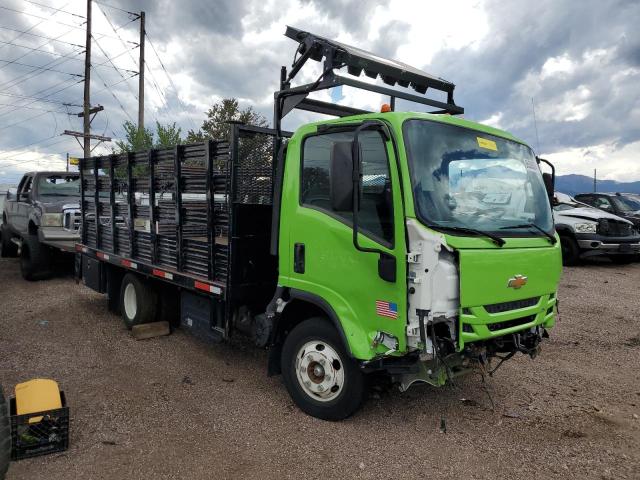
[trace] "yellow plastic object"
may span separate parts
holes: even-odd
[[[56,381],[48,379],[35,379],[16,385],[15,390],[16,412],[18,415],[22,415],[56,409],[62,408],[62,402],[59,387]]]

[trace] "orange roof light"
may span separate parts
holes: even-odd
[[[382,113],[387,113],[392,111],[391,107],[389,104],[385,103],[386,104],[382,104],[380,111]]]

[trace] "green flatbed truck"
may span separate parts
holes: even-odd
[[[233,332],[244,332],[269,351],[269,374],[281,374],[290,395],[304,412],[322,419],[339,420],[353,413],[362,403],[370,374],[384,373],[403,391],[418,382],[441,386],[454,377],[522,353],[535,357],[556,316],[556,293],[561,271],[561,252],[552,217],[549,197],[553,191],[553,175],[541,174],[540,161],[528,146],[508,133],[456,117],[464,111],[453,102],[453,84],[393,61],[290,27],[285,34],[300,43],[290,73],[282,67],[280,90],[275,93],[274,129],[234,124],[229,138],[167,149],[84,159],[80,163],[82,216],[77,270],[86,285],[108,295],[110,308],[121,313],[128,327],[170,316],[184,329],[212,341],[226,340]],[[389,95],[390,103],[377,114],[309,98],[309,93],[342,85]],[[293,109],[308,110],[340,118],[304,125],[292,134],[281,129],[281,120]],[[291,82],[308,60],[324,61],[322,75],[313,83],[292,87]],[[396,112],[398,99],[437,108],[433,113]],[[353,79],[362,72],[393,86],[412,88],[416,93]],[[427,97],[427,89],[446,95],[446,102]],[[335,73],[346,66],[349,77]]]

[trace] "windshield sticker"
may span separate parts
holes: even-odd
[[[498,151],[497,147],[496,142],[495,142],[491,140],[480,137],[477,137],[477,142],[479,146],[479,147],[494,151]]]
[[[525,157],[524,162],[527,169],[533,172],[538,172],[539,168],[537,162],[535,158],[531,156],[527,156],[529,157]]]

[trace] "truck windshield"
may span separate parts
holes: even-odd
[[[79,176],[75,175],[50,175],[41,177],[38,182],[38,195],[43,196],[80,197],[80,185]]]
[[[535,157],[531,149],[517,142],[465,128],[433,121],[416,119],[406,121],[404,125],[405,144],[409,161],[416,213],[420,221],[433,228],[446,230],[453,227],[470,228],[502,236],[539,236],[543,234],[534,227],[528,229],[518,228],[525,224],[531,224],[546,232],[553,232],[552,217],[547,195]]]
[[[618,210],[625,212],[631,212],[640,211],[640,201],[637,201],[632,198],[628,197],[619,196],[617,197],[612,197],[613,202],[615,203]]]

